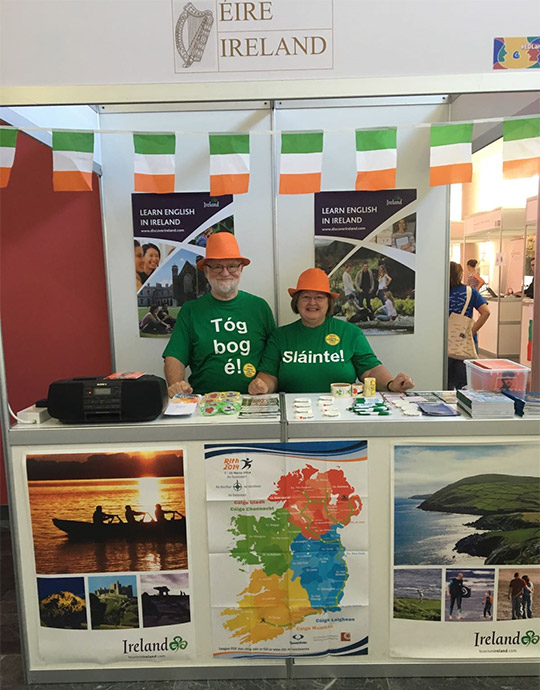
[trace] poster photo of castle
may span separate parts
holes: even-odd
[[[134,193],[132,197],[132,207],[134,238],[134,278],[137,298],[139,333],[141,337],[167,337],[171,334],[179,311],[186,302],[204,295],[210,288],[203,271],[197,270],[197,262],[205,257],[207,239],[215,232],[234,232],[233,199],[231,195],[212,197],[207,193],[144,194]]]

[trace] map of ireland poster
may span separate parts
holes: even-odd
[[[367,443],[361,442],[310,442],[306,443],[205,445],[211,596],[215,656],[244,657],[314,657],[326,655],[352,656],[368,654],[368,588]]]

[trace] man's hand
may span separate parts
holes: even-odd
[[[398,373],[393,379],[389,385],[389,389],[393,392],[400,392],[408,390],[414,387],[414,382],[407,374],[403,373]]]
[[[192,387],[184,380],[182,380],[172,384],[168,387],[168,393],[171,398],[176,394],[187,393],[192,393],[193,391]]]
[[[249,395],[263,395],[268,393],[269,387],[267,383],[260,378],[256,377],[249,383],[248,390]]]

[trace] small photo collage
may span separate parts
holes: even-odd
[[[101,575],[58,577],[37,577],[40,622],[42,627],[81,630],[111,630],[141,628],[176,625],[190,622],[189,572],[124,574],[112,573]]]
[[[494,568],[453,568],[449,567],[425,568],[394,567],[393,602],[393,617],[401,619],[444,622],[499,621],[534,618],[540,617],[540,566],[506,566]],[[538,592],[539,598],[535,601],[534,591]]]

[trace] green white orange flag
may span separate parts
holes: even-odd
[[[134,188],[136,192],[163,193],[173,193],[175,185],[175,150],[176,138],[174,134],[133,134],[135,155],[134,160]]]
[[[390,189],[395,187],[397,159],[397,131],[394,127],[377,130],[356,130],[356,153],[357,173],[355,190],[375,190]]]
[[[0,128],[0,188],[6,188],[9,181],[11,170],[14,160],[17,138],[18,130]]]
[[[94,153],[94,133],[76,132],[65,132],[53,131],[52,135],[53,151],[53,191],[92,191],[92,176]]]
[[[503,178],[510,179],[529,177],[540,174],[540,116],[518,120],[511,120],[503,121]]]
[[[472,141],[473,123],[431,125],[430,173],[430,186],[436,186],[470,182],[472,178]]]
[[[321,188],[323,141],[323,131],[319,132],[297,133],[282,133],[281,142],[280,175],[279,194],[302,194],[319,192]]]
[[[210,134],[209,138],[210,152],[210,196],[217,196],[228,194],[241,194],[248,192],[250,175],[250,134],[226,134],[214,135]]]

